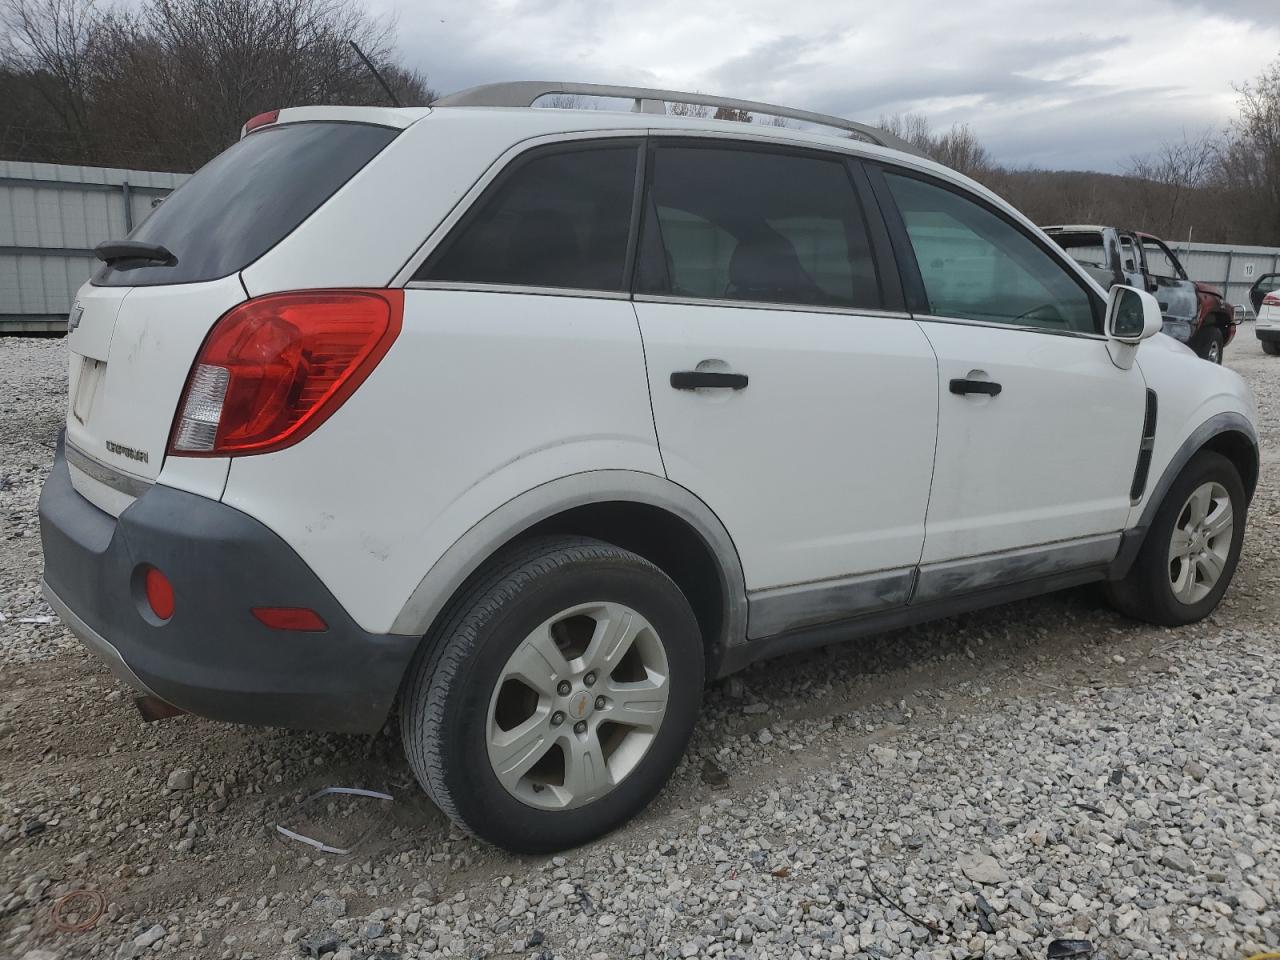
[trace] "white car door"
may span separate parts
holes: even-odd
[[[881,181],[898,213],[889,215],[905,271],[918,266],[918,276],[903,281],[919,301],[916,317],[938,356],[940,401],[938,446],[916,602],[1096,566],[1112,559],[1127,518],[1146,411],[1146,387],[1139,366],[1123,371],[1112,362],[1102,331],[1102,299],[1043,242],[994,207],[959,187],[887,167]]]
[[[900,285],[891,262],[877,263],[873,251],[879,242],[887,261],[888,237],[879,221],[868,227],[852,178],[865,175],[839,157],[739,142],[672,140],[651,147],[635,306],[645,347],[655,421],[666,474],[705,501],[726,525],[738,549],[749,593],[749,635],[757,637],[906,603],[922,545],[936,431],[937,378],[934,354],[918,326],[901,310]]]

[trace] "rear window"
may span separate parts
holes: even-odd
[[[94,278],[94,284],[112,286],[156,285],[199,282],[221,278],[245,268],[282,240],[390,142],[399,130],[364,124],[315,122],[264,128],[244,138],[200,169],[194,176],[160,204],[150,217],[129,235],[130,240],[164,245],[177,259],[176,265],[103,266]]]
[[[1096,232],[1077,232],[1073,233],[1051,233],[1050,238],[1081,265],[1109,269],[1108,256],[1105,248],[1103,234]]]

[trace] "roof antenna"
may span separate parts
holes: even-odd
[[[354,40],[349,40],[350,45],[355,51],[385,92],[392,105],[397,108],[403,106],[393,91],[371,61],[364,53]]]

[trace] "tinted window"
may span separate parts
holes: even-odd
[[[707,147],[661,147],[655,151],[644,231],[645,258],[639,279],[642,292],[697,297],[851,307],[878,307],[882,303],[861,209],[846,170],[841,161],[774,153]]]
[[[517,167],[479,200],[477,215],[465,220],[439,253],[431,257],[414,279],[475,283],[608,290],[622,290],[637,160],[637,146],[625,144],[536,155]]]
[[[916,179],[887,173],[886,178],[906,224],[930,304],[929,311],[936,316],[964,318],[1065,331],[1094,333],[1100,331],[1092,297],[1061,265],[1018,228],[985,207],[950,190]]]
[[[128,238],[162,245],[177,257],[175,266],[103,267],[93,281],[98,284],[122,286],[185,283],[216,279],[243,269],[282,240],[393,139],[399,131],[390,128],[361,124],[316,122],[268,127],[250,134],[204,166],[168,198]]]

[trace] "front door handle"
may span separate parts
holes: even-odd
[[[1002,390],[1001,384],[991,381],[967,379],[950,379],[950,392],[957,395],[980,394],[994,397],[1000,394]]]
[[[670,384],[674,389],[691,390],[703,388],[726,388],[740,391],[748,386],[748,378],[746,374],[695,370],[673,372],[670,376]]]

